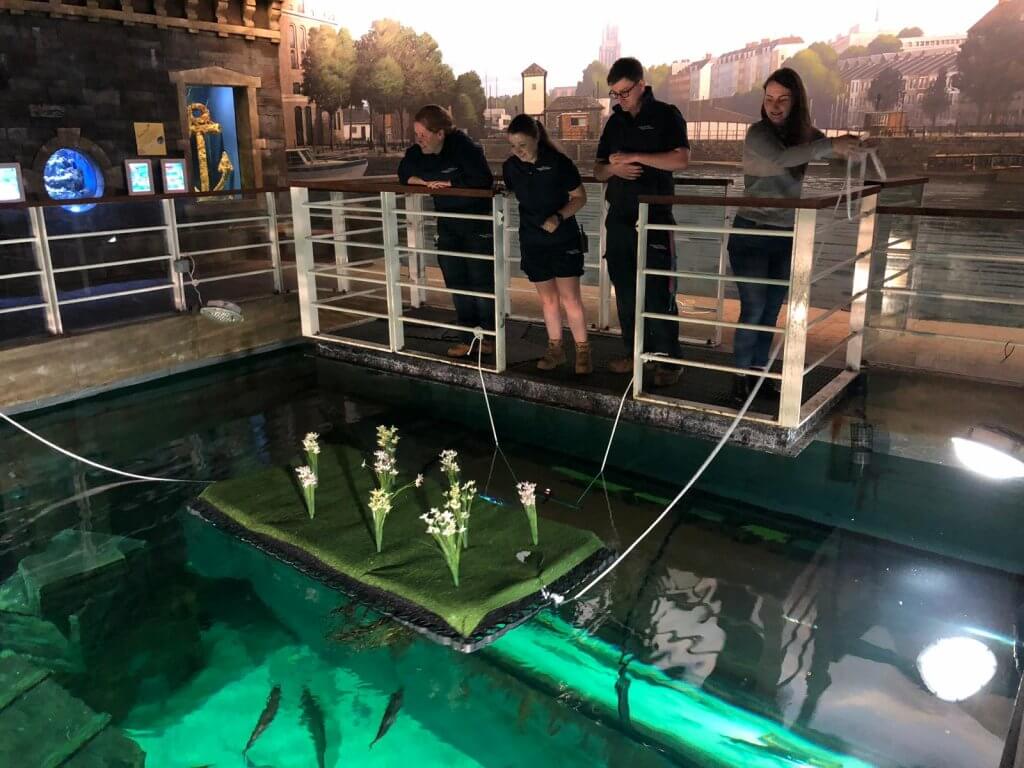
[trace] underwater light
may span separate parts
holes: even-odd
[[[242,322],[244,319],[241,308],[238,305],[231,302],[219,300],[210,300],[200,310],[200,314],[215,321],[225,323],[233,323]]]
[[[1002,480],[1024,478],[1024,437],[997,427],[987,426],[975,426],[970,429],[966,438],[954,437],[952,441],[956,455],[960,462],[969,469],[988,478]]]
[[[941,700],[953,702],[962,701],[979,692],[994,676],[997,665],[995,655],[985,644],[975,639],[961,636],[941,639],[927,646],[918,657],[917,666],[922,679],[929,690]]]

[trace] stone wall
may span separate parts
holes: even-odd
[[[284,142],[277,43],[264,39],[250,40],[141,25],[123,26],[107,22],[91,23],[74,19],[50,18],[32,14],[0,16],[0,162],[18,161],[24,167],[29,194],[40,193],[40,173],[46,158],[40,148],[56,139],[59,129],[79,130],[81,139],[92,143],[106,155],[107,194],[119,194],[124,190],[123,159],[137,155],[133,122],[163,123],[169,156],[182,156],[185,139],[178,93],[169,72],[207,67],[219,67],[262,80],[256,92],[258,151],[262,164],[262,179],[244,179],[244,186],[274,186],[284,179]]]

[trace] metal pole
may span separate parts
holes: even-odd
[[[494,308],[495,322],[495,369],[499,374],[506,369],[506,346],[505,327],[507,307],[507,293],[500,286],[507,286],[506,278],[507,270],[505,243],[505,218],[504,211],[508,204],[508,198],[504,196],[495,196],[492,200],[494,259],[495,304]]]
[[[861,197],[861,217],[859,222],[855,253],[862,255],[855,261],[851,291],[851,296],[861,295],[850,303],[850,333],[855,334],[847,344],[846,353],[846,368],[851,371],[860,371],[864,345],[864,336],[867,317],[866,313],[868,297],[867,288],[875,282],[873,272],[873,249],[877,199],[876,195]]]
[[[720,277],[726,276],[728,267],[728,251],[727,246],[729,235],[723,232],[721,236],[718,271]],[[717,283],[716,304],[716,319],[720,322],[724,320],[725,281],[720,279]],[[722,326],[715,326],[713,344],[716,348],[722,344]],[[729,226],[728,208],[723,208],[723,230]]]
[[[501,212],[502,216],[502,252],[506,260],[511,252],[511,228],[506,225],[511,219],[511,197],[506,193],[502,198]],[[504,295],[504,305],[507,313],[511,314],[511,279],[512,281],[511,269],[505,268],[505,280],[501,283],[496,283],[496,290],[498,285],[502,286],[502,291]],[[497,247],[497,241],[494,246]]]
[[[633,393],[634,399],[639,398],[643,390],[643,360],[642,362],[645,318],[644,316],[647,257],[647,228],[649,213],[648,203],[640,203],[637,227],[637,270],[635,298],[636,302],[634,320],[633,361],[633,372],[634,376]]]
[[[610,317],[610,308],[611,286],[606,257],[607,247],[607,236],[606,219],[608,208],[605,198],[606,185],[602,182],[601,187],[600,207],[599,246],[599,308],[598,327],[602,330],[608,330],[611,324]]]
[[[404,327],[401,319],[403,310],[400,268],[400,255],[397,249],[397,241],[398,219],[396,211],[397,200],[395,192],[381,192],[381,201],[387,301],[389,324],[389,345],[392,352],[401,351],[404,347]]]
[[[284,293],[283,271],[281,259],[278,215],[277,214],[276,193],[268,191],[265,194],[268,217],[268,230],[273,272],[274,290],[277,294]]]
[[[303,336],[314,337],[319,334],[319,314],[314,304],[317,300],[317,289],[313,248],[310,210],[307,206],[309,199],[308,189],[304,187],[292,187],[290,191],[293,222],[294,243],[296,266],[296,276],[299,300],[300,323]]]
[[[46,307],[46,322],[49,333],[53,335],[63,335],[63,329],[58,296],[54,276],[43,208],[39,207],[33,207],[28,209],[32,237],[34,241],[32,246],[36,261],[37,268],[40,272],[41,291]]]
[[[330,192],[331,203],[337,203],[338,207],[333,208],[331,213],[332,227],[332,237],[334,244],[335,261],[339,275],[346,273],[344,267],[349,263],[348,245],[344,242],[338,242],[346,240],[346,229],[347,231],[345,212],[341,209],[344,199],[344,192]],[[350,283],[347,277],[339,277],[337,281],[337,291],[346,292],[350,290]]]
[[[410,248],[419,249],[424,248],[424,218],[420,216],[406,217],[406,245]],[[420,286],[424,281],[424,270],[422,266],[421,254],[411,250],[408,254],[409,274],[410,282]],[[423,196],[416,194],[407,194],[404,198],[406,211],[423,212]],[[412,307],[419,308],[423,303],[426,297],[426,290],[422,287],[410,288],[410,299]]]
[[[161,201],[165,231],[165,240],[168,254],[171,258],[169,264],[169,278],[173,286],[173,298],[176,310],[184,313],[188,308],[185,293],[184,276],[175,266],[180,257],[180,246],[175,207],[175,201],[169,198]]]
[[[815,236],[816,210],[797,210],[794,231],[786,337],[784,342],[779,422],[780,426],[793,428],[800,424],[808,317]]]

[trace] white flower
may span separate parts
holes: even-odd
[[[524,550],[516,553],[516,559],[521,563],[525,563],[526,561],[532,553],[528,550]]]
[[[424,477],[422,474],[418,474],[414,482],[416,488],[422,487],[424,481]]]
[[[296,473],[303,488],[307,488],[316,487],[317,483],[317,478],[312,469],[308,466],[301,466],[296,469]]]
[[[446,510],[442,511],[437,508],[431,508],[429,513],[419,516],[427,523],[427,532],[432,535],[437,535],[445,537],[454,536],[462,532],[460,529],[456,520],[452,513]]]
[[[366,468],[367,465],[365,459],[364,459],[361,464],[361,466],[362,468]]]
[[[447,473],[457,473],[461,471],[456,460],[458,455],[456,451],[452,450],[445,450],[440,454],[441,462],[441,470]]]
[[[318,433],[310,432],[305,435],[303,442],[303,447],[306,452],[316,455],[320,454],[320,447],[318,443]]]
[[[535,506],[536,502],[535,492],[536,488],[536,483],[528,482],[519,482],[516,487],[518,492],[521,503],[525,506]]]
[[[374,469],[376,473],[396,476],[398,474],[395,461],[394,456],[387,452],[382,450],[375,451],[375,460]]]
[[[386,427],[380,424],[377,428],[377,443],[381,448],[390,452],[394,452],[400,439],[397,433],[397,426]]]
[[[369,506],[372,513],[377,516],[387,515],[391,509],[391,496],[388,492],[381,489],[374,489],[370,495]]]

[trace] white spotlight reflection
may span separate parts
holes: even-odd
[[[996,428],[978,426],[972,428],[966,438],[954,437],[952,441],[957,458],[967,468],[988,478],[1002,480],[1024,478],[1024,461],[1021,461],[1022,445],[1017,435]]]
[[[918,656],[917,667],[924,683],[934,695],[945,701],[956,702],[969,698],[982,689],[994,676],[997,665],[996,657],[987,646],[976,639],[965,637],[942,638],[926,647]]]

